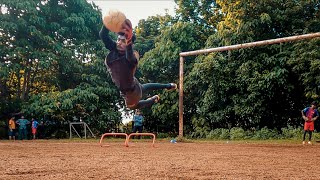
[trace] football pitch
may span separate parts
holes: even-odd
[[[0,179],[79,179],[320,179],[320,168],[317,164],[320,160],[320,144],[307,145],[303,145],[299,143],[275,142],[260,143],[258,142],[234,142],[214,141],[183,143],[171,143],[166,140],[157,140],[153,148],[151,141],[143,139],[130,142],[129,147],[125,147],[123,141],[103,141],[111,146],[105,147],[100,147],[98,140],[73,141],[71,140],[50,140],[4,141],[0,141]]]

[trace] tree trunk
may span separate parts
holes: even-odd
[[[22,94],[21,99],[23,101],[24,101],[26,97],[26,94],[27,82],[30,80],[28,79],[30,76],[29,62],[27,59],[24,71],[23,79],[24,77],[23,81],[24,79],[23,84],[22,91],[21,96]]]
[[[32,71],[30,71],[28,75],[28,81],[29,79],[27,86],[26,92],[24,93],[26,93],[25,98],[28,98],[29,97],[29,93],[32,85],[33,85],[36,74],[37,75],[39,63],[38,64],[37,62],[36,67],[34,72]],[[33,74],[30,80],[30,77],[32,72],[33,72]]]

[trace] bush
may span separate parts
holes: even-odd
[[[299,128],[294,128],[291,126],[286,127],[288,128],[283,128],[281,129],[282,133],[282,137],[285,139],[301,139],[303,135],[303,130]]]
[[[253,137],[252,139],[260,140],[275,139],[279,139],[278,131],[276,130],[271,130],[266,127],[263,128],[255,132]]]
[[[210,139],[229,139],[230,135],[229,130],[227,129],[217,128],[219,129],[215,129],[211,131],[210,131],[206,137]]]
[[[221,129],[213,129],[215,130],[211,130],[206,137],[206,138],[211,139],[219,139],[219,137],[221,133],[221,130],[220,132]]]
[[[313,133],[313,140],[318,140],[316,141],[320,140],[320,133],[315,131],[315,133]],[[301,136],[300,139],[302,136],[301,134]]]
[[[206,138],[208,134],[208,131],[204,128],[202,128],[196,127],[194,132],[191,133],[191,137],[194,138]]]
[[[282,128],[280,132],[275,129],[269,129],[265,127],[259,130],[249,129],[251,130],[244,130],[243,128],[239,127],[234,127],[229,131],[228,129],[218,128],[210,131],[210,132],[204,137],[208,139],[223,140],[229,139],[232,140],[241,140],[250,139],[257,140],[278,139],[291,139],[298,140],[302,138],[303,134],[303,130],[300,128],[294,128],[290,126],[286,127],[288,128]],[[320,139],[320,134],[315,131],[313,134],[313,139],[315,140]],[[193,138],[195,138],[194,136],[187,135],[186,136],[186,137]],[[200,135],[199,130],[196,134]],[[201,136],[197,136],[196,138],[199,138]],[[192,135],[195,135],[195,133],[192,133]]]
[[[52,135],[52,137],[59,139],[64,139],[68,138],[69,134],[68,131],[60,130],[55,131]]]
[[[191,133],[191,137],[194,138],[206,138],[210,130],[208,122],[203,118],[198,118],[195,116],[193,117],[192,118],[192,123],[194,127],[194,131]]]
[[[159,132],[161,133],[157,133],[156,137],[157,135],[157,138],[169,138],[170,137],[168,133],[163,133]]]
[[[8,135],[8,129],[4,127],[0,126],[0,139],[7,139],[8,138],[7,133]]]
[[[193,141],[187,138],[182,137],[181,139],[181,137],[177,137],[176,139],[176,143],[177,142],[189,143]]]
[[[246,134],[244,130],[240,127],[235,127],[231,129],[230,132],[230,139],[232,140],[236,140],[245,139]]]

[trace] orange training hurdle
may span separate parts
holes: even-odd
[[[129,145],[128,144],[131,136],[152,136],[153,138],[152,146],[154,147],[155,139],[155,134],[151,133],[132,133],[128,136],[126,144],[127,148]]]
[[[103,144],[102,146],[102,141],[105,136],[125,136],[126,137],[125,144],[123,144],[127,147],[129,146],[127,145],[128,139],[128,135],[125,133],[106,133],[104,134],[103,134],[100,140],[100,145],[102,148]],[[108,145],[103,145],[106,146],[110,146]]]

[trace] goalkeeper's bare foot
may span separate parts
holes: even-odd
[[[158,95],[156,95],[152,97],[155,97],[155,103],[156,103],[160,100],[160,96]]]
[[[150,100],[150,99],[154,100],[155,104],[156,103],[160,100],[160,96],[159,95],[155,95],[151,97],[146,100]]]
[[[170,86],[172,87],[168,88],[166,89],[170,91],[177,89],[177,84],[173,83],[170,83]]]

